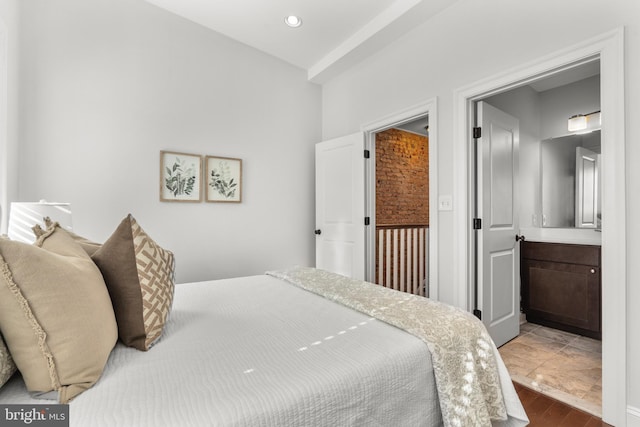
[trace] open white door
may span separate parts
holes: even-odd
[[[520,297],[520,265],[518,205],[518,192],[517,183],[518,169],[519,123],[517,119],[483,102],[478,102],[477,107],[478,122],[481,127],[481,135],[477,140],[478,147],[477,170],[477,211],[480,216],[481,224],[477,236],[478,292],[478,301],[481,311],[481,317],[496,345],[499,346],[516,337],[519,333]]]
[[[365,280],[365,212],[364,133],[357,133],[316,144],[316,267],[358,279]]]

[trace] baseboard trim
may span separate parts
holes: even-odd
[[[640,408],[633,407],[631,406],[627,406],[627,427],[640,427]]]

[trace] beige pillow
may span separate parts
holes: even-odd
[[[118,325],[119,338],[125,345],[145,351],[149,349],[161,335],[170,311],[174,292],[174,258],[172,253],[162,248],[150,238],[138,224],[130,213],[120,224],[110,237],[92,257],[102,273],[111,297]]]
[[[101,244],[94,242],[79,235],[69,230],[65,230],[72,238],[75,241],[82,247],[89,256],[93,255],[101,246]],[[36,224],[32,229],[35,235],[36,239],[43,235],[46,231],[42,229],[40,225]],[[48,217],[44,217],[43,220],[45,224],[47,229],[53,225],[53,221]]]
[[[0,387],[5,384],[14,373],[17,369],[13,360],[7,348],[3,338],[0,333]],[[8,236],[4,235],[0,235],[0,239],[8,239]]]
[[[56,224],[48,229],[33,245],[8,240],[0,239],[0,328],[13,358],[24,379],[28,390],[37,395],[56,395],[61,403],[65,403],[90,387],[99,379],[109,355],[117,340],[117,325],[107,290],[99,270],[85,252],[69,235]]]
[[[2,337],[0,335],[0,387],[6,383],[16,371],[16,366],[6,346]]]

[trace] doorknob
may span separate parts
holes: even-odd
[[[320,229],[317,229],[313,232],[317,235],[320,235],[321,234],[321,230]]]
[[[523,235],[516,235],[515,237],[515,241],[518,242],[525,241],[525,236]]]

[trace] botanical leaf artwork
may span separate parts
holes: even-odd
[[[194,190],[194,186],[196,182],[197,169],[196,164],[192,163],[188,164],[186,160],[182,160],[176,156],[175,161],[171,167],[167,166],[165,168],[165,186],[173,195],[175,197],[186,195],[191,195]]]
[[[218,163],[218,167],[214,167],[211,171],[211,177],[210,175],[209,185],[213,188],[223,197],[227,199],[234,198],[237,190],[237,183],[231,176],[229,164],[223,160]]]

